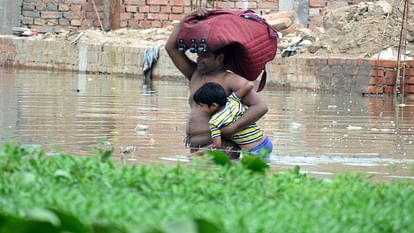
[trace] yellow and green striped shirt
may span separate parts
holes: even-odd
[[[209,122],[212,139],[221,135],[221,128],[222,128],[238,120],[243,114],[247,108],[246,106],[241,103],[241,100],[234,91],[230,96],[227,97],[227,102],[225,107],[221,110],[213,115]],[[231,140],[240,145],[249,144],[259,140],[263,137],[263,131],[255,123],[250,125],[241,131],[234,134]]]

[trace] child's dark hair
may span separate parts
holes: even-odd
[[[193,100],[198,104],[205,104],[209,106],[210,107],[213,103],[217,103],[219,106],[223,106],[226,104],[227,98],[227,94],[225,90],[220,84],[212,82],[207,82],[209,83],[206,83],[202,86],[195,92],[193,96]]]

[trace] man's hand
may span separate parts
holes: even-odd
[[[206,17],[209,13],[207,9],[203,7],[199,7],[201,8],[198,8],[188,15],[193,16],[202,17]]]
[[[231,139],[232,135],[237,132],[239,132],[235,128],[236,125],[234,123],[232,124],[231,124],[227,126],[222,128],[221,131],[221,137],[225,139]]]

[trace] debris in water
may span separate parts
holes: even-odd
[[[357,126],[348,125],[347,129],[350,130],[361,130],[362,128],[363,127]]]

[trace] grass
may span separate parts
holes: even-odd
[[[299,168],[276,174],[269,174],[259,162],[251,160],[235,164],[224,162],[216,166],[202,166],[212,161],[207,159],[197,160],[189,166],[166,167],[162,166],[121,166],[110,160],[111,151],[97,150],[95,155],[88,157],[79,157],[63,154],[47,157],[41,148],[25,148],[13,143],[7,143],[0,148],[0,232],[158,232],[162,233],[245,232],[348,232],[414,232],[414,211],[414,185],[402,182],[380,183],[371,183],[359,174],[338,174],[331,180],[315,179],[299,173]],[[222,161],[213,153],[213,160]]]

